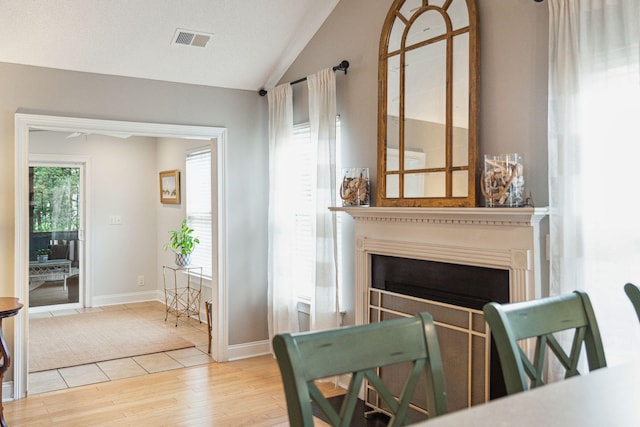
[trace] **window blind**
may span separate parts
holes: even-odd
[[[186,207],[187,221],[190,227],[194,229],[194,234],[200,241],[191,256],[191,263],[196,266],[203,266],[203,276],[212,277],[212,262],[213,258],[212,241],[211,174],[211,151],[208,149],[188,154],[186,158]]]
[[[314,147],[310,140],[310,123],[304,123],[293,126],[293,157],[296,161],[292,168],[293,176],[292,196],[296,203],[294,215],[295,226],[294,230],[293,271],[294,281],[297,285],[297,297],[303,300],[310,300],[314,294],[315,270],[315,237],[314,232],[315,210],[315,191],[314,172],[317,166],[315,162],[316,156],[313,151]],[[337,182],[341,180],[340,159],[339,155],[340,149],[340,121],[338,116],[336,123],[336,150],[337,156],[336,160]],[[337,224],[338,271],[342,270],[340,263],[341,257],[342,232],[341,215],[337,215]],[[341,280],[337,280],[339,288]]]
[[[297,292],[299,299],[310,300],[313,293],[315,249],[314,230],[313,223],[315,208],[313,204],[315,192],[312,172],[315,168],[311,142],[309,122],[294,126],[293,133],[293,144],[295,163],[295,193],[294,200],[296,200],[295,208],[294,249],[293,270],[294,282],[298,286]]]

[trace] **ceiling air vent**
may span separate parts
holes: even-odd
[[[181,45],[202,47],[206,47],[208,43],[212,36],[212,34],[205,33],[192,31],[189,30],[177,29],[174,35],[173,39],[172,44],[177,45]]]

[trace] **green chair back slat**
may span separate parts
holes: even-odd
[[[427,313],[421,313],[413,317],[323,331],[295,334],[284,333],[274,336],[273,347],[279,366],[284,386],[290,425],[295,426],[314,426],[311,401],[314,401],[333,426],[348,426],[354,414],[359,394],[365,378],[386,404],[385,408],[393,413],[389,426],[407,425],[411,422],[407,415],[410,402],[421,379],[425,379],[426,405],[430,417],[447,413],[447,405],[439,346],[432,317]],[[351,373],[351,379],[340,411],[336,412],[315,384],[315,380],[338,376]],[[393,394],[379,376],[378,368],[408,362],[412,364],[399,397]]]
[[[624,287],[624,290],[631,302],[634,308],[639,321],[640,321],[640,289],[635,285],[631,283],[627,283]]]
[[[494,302],[486,304],[483,309],[485,318],[489,326],[497,348],[508,394],[516,393],[545,384],[544,366],[550,350],[565,369],[565,378],[580,374],[578,365],[583,345],[586,353],[589,370],[594,370],[607,366],[600,333],[589,297],[585,292],[577,291],[571,294],[503,305]],[[555,335],[564,331],[573,332],[571,346],[568,352],[561,346]],[[531,361],[519,345],[520,341],[535,337],[535,347]]]

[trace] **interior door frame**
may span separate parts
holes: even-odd
[[[78,240],[79,244],[78,253],[80,254],[79,265],[80,276],[79,287],[79,299],[77,303],[64,304],[65,308],[71,308],[84,307],[88,306],[92,298],[91,280],[85,280],[91,277],[90,263],[85,262],[90,257],[91,239],[91,233],[86,232],[91,229],[91,219],[86,214],[91,211],[91,197],[90,186],[87,185],[87,176],[90,176],[91,170],[91,160],[90,156],[78,155],[52,154],[30,154],[28,159],[29,163],[28,167],[67,167],[80,169],[80,188],[81,202],[79,208],[80,221],[78,233],[79,233]],[[29,307],[29,301],[24,298],[23,302],[27,311],[36,312],[43,311],[36,307]],[[90,284],[86,288],[85,284]]]
[[[28,238],[29,234],[28,209],[28,201],[29,134],[30,130],[44,130],[65,132],[100,133],[125,136],[129,135],[165,138],[197,139],[211,141],[216,161],[212,166],[216,168],[217,185],[212,190],[212,199],[216,209],[217,223],[214,227],[213,241],[217,248],[217,259],[213,260],[214,276],[212,280],[212,290],[214,302],[214,314],[212,336],[212,357],[218,361],[226,361],[228,357],[228,333],[227,316],[228,308],[226,270],[227,260],[226,215],[226,128],[216,127],[105,120],[32,114],[16,113],[14,126],[15,136],[15,199],[14,280],[15,296],[22,301],[28,301]],[[26,397],[28,382],[28,310],[21,310],[14,320],[13,395],[17,399]]]

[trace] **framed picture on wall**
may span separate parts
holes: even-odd
[[[160,199],[161,203],[170,204],[180,204],[180,174],[179,170],[173,170],[169,171],[164,171],[159,173],[160,191]]]

